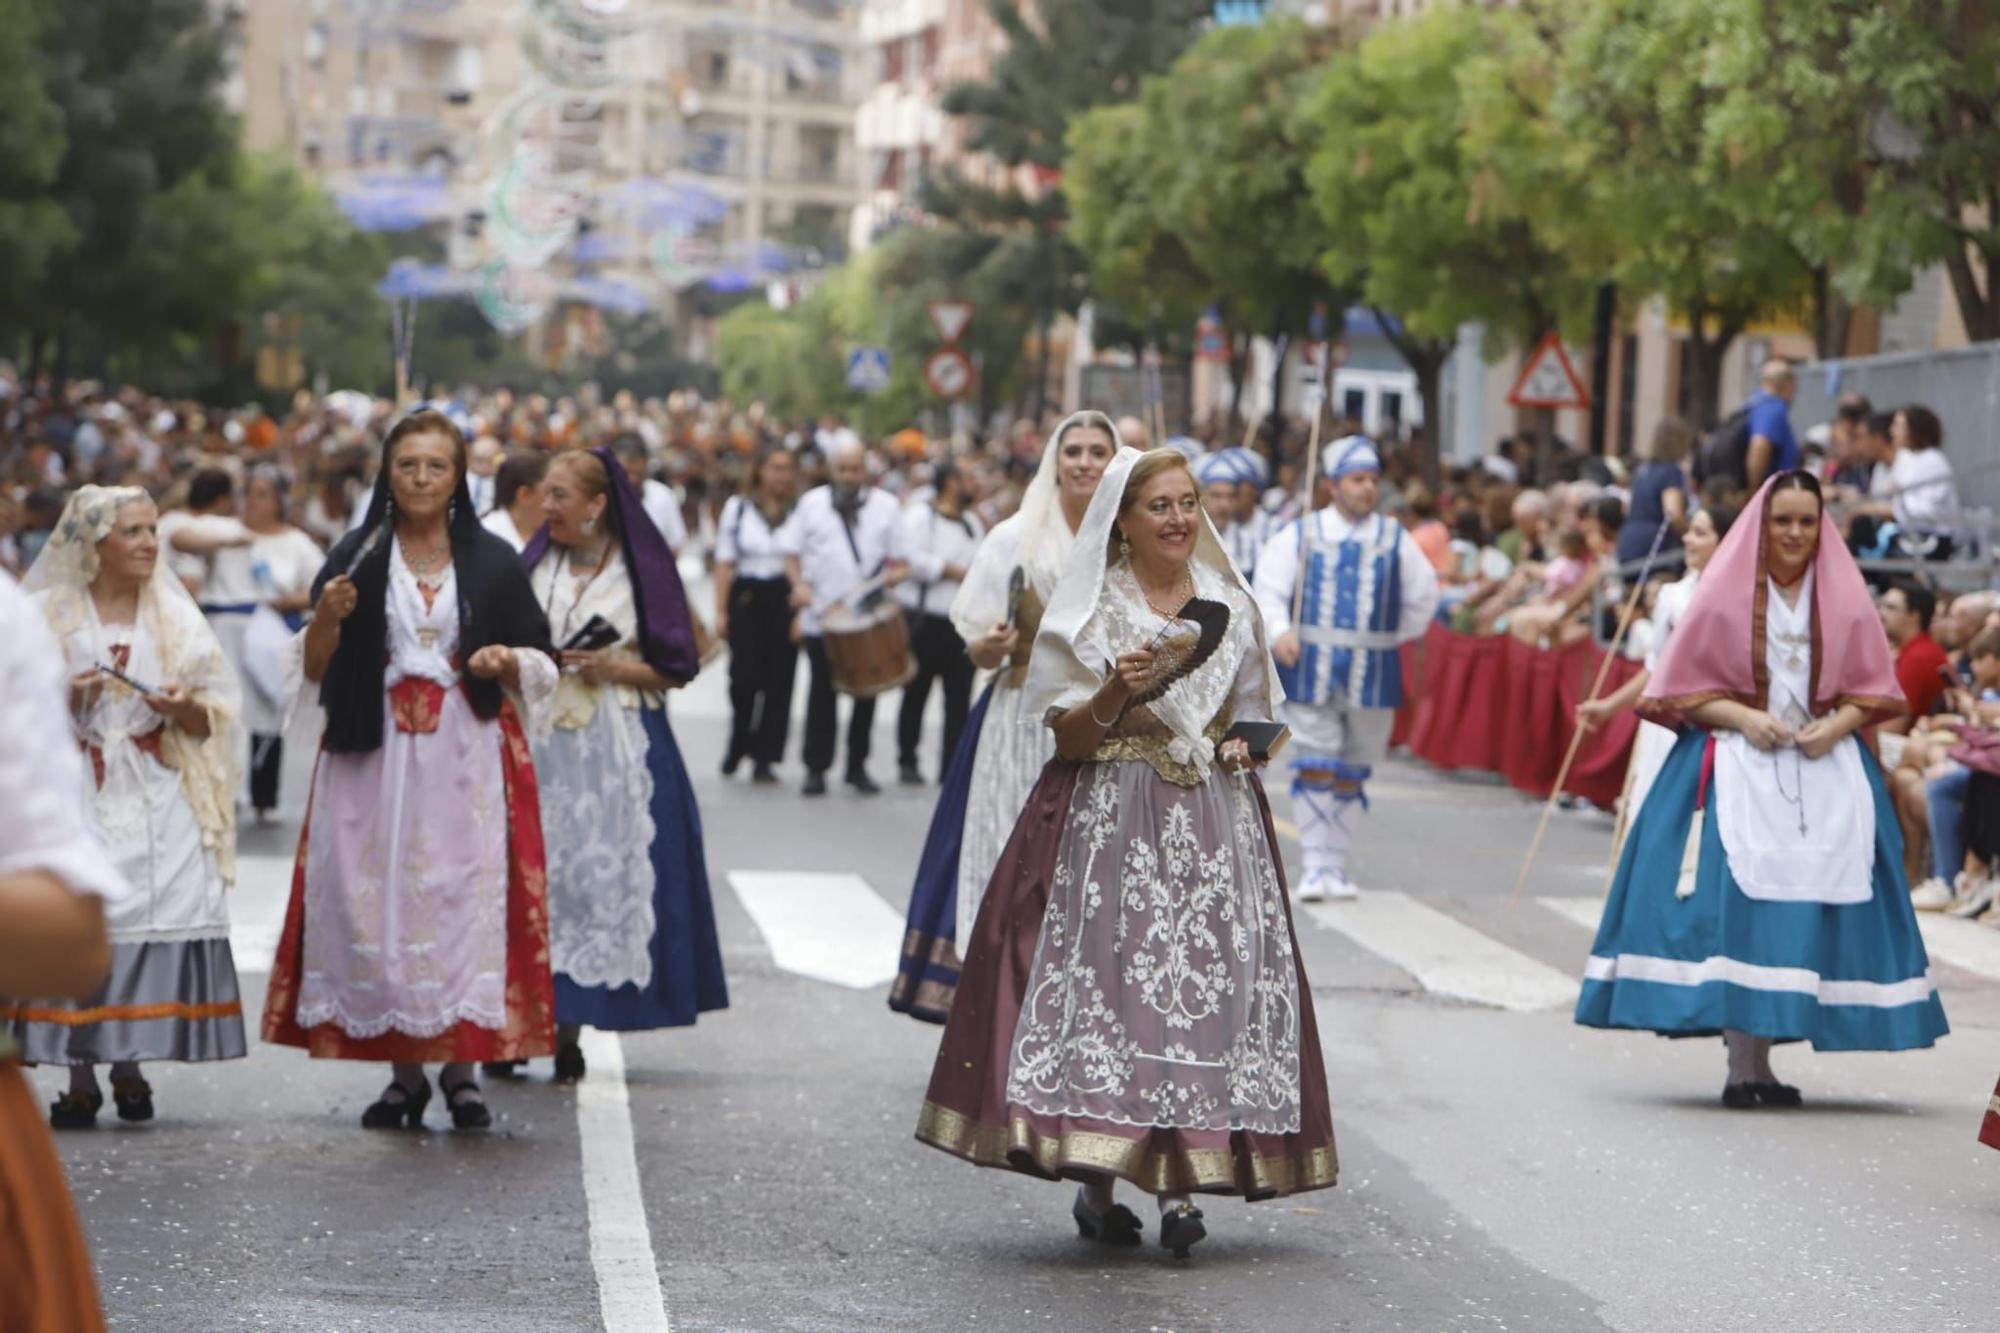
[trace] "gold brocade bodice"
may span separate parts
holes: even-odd
[[[1014,623],[1017,631],[1017,641],[1005,669],[1005,681],[1010,686],[1018,688],[1024,684],[1027,676],[1031,655],[1045,607],[1032,585],[1023,588],[1015,613]]]
[[[1146,705],[1135,705],[1122,714],[1090,757],[1089,762],[1097,763],[1136,760],[1144,761],[1165,781],[1186,788],[1198,787],[1204,778],[1193,766],[1172,759],[1168,749],[1174,735],[1152,713]],[[1206,729],[1205,737],[1211,748],[1220,743],[1232,721],[1226,708]]]

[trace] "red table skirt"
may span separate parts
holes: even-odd
[[[1543,650],[1506,637],[1474,637],[1433,624],[1425,638],[1402,649],[1407,701],[1397,717],[1392,740],[1428,762],[1446,769],[1474,769],[1499,773],[1515,788],[1540,796],[1549,795],[1574,731],[1574,711],[1588,693],[1604,654],[1590,641],[1560,650]],[[1621,792],[1637,724],[1629,710],[1584,740],[1563,789],[1609,809]],[[1621,658],[1612,662],[1600,693],[1611,693],[1640,670],[1640,664]]]

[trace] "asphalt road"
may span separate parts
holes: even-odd
[[[62,1144],[116,1327],[165,1333],[244,1329],[559,1330],[661,1328],[625,1303],[605,1316],[599,1281],[647,1306],[646,1235],[670,1326],[685,1330],[1531,1330],[1966,1329],[1992,1327],[2000,1294],[2000,1158],[1973,1139],[2000,1060],[2000,935],[1956,923],[1937,968],[1955,1033],[1931,1053],[1825,1057],[1782,1050],[1777,1065],[1810,1099],[1802,1112],[1729,1113],[1719,1108],[1721,1045],[1577,1030],[1563,1007],[1587,948],[1590,900],[1603,890],[1608,819],[1559,815],[1522,905],[1505,904],[1537,807],[1494,784],[1392,764],[1379,784],[1357,863],[1369,898],[1301,918],[1344,1164],[1340,1188],[1271,1204],[1205,1201],[1211,1238],[1183,1265],[1156,1248],[1107,1253],[1077,1240],[1066,1188],[962,1165],[910,1137],[939,1031],[888,1011],[882,984],[840,985],[812,961],[888,976],[932,790],[803,797],[721,779],[723,666],[675,702],[674,723],[698,786],[734,1006],[691,1029],[622,1040],[636,1181],[615,1166],[624,1113],[601,1065],[579,1122],[579,1092],[548,1083],[547,1066],[489,1091],[500,1123],[485,1137],[454,1136],[435,1102],[425,1134],[363,1133],[356,1121],[387,1075],[254,1044],[246,1062],[151,1069],[161,1118],[65,1136]],[[248,999],[261,1007],[263,962],[281,909],[294,823],[246,832],[236,931]],[[866,885],[820,880],[842,905],[831,925],[767,911],[754,921],[731,871],[858,876]],[[878,709],[877,778],[893,774],[893,706]],[[293,756],[289,801],[304,798],[303,756]]]

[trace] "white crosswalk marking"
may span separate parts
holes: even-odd
[[[1595,896],[1543,896],[1536,900],[1543,906],[1595,934],[1600,924],[1606,899]]]
[[[1574,978],[1400,892],[1374,890],[1351,902],[1308,905],[1305,910],[1317,923],[1334,930],[1414,976],[1431,993],[1511,1010],[1531,1010],[1567,1007],[1575,1002],[1579,983]]]
[[[1935,913],[1919,912],[1917,918],[1924,943],[1932,959],[1989,979],[2000,980],[2000,932],[1984,927],[1977,922]]]
[[[905,920],[864,879],[854,874],[730,871],[727,880],[766,941],[778,966],[800,975],[856,989],[868,989],[887,984],[895,976]]]

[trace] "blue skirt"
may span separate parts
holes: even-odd
[[[562,1025],[585,1025],[607,1031],[636,1031],[692,1025],[700,1013],[727,1008],[728,997],[707,874],[700,817],[690,781],[664,709],[639,709],[647,740],[647,763],[655,786],[652,803],[655,931],[651,944],[652,980],[644,989],[630,982],[616,988],[579,986],[559,972],[555,976],[557,1020]]]
[[[979,736],[994,689],[990,683],[971,710],[941,787],[912,890],[899,969],[888,1000],[890,1008],[925,1022],[945,1023],[960,974],[961,960],[955,947],[958,873],[962,835]]]
[[[1876,761],[1865,749],[1861,761],[1874,797],[1876,833],[1872,896],[1865,902],[1841,905],[1754,900],[1741,891],[1730,872],[1716,818],[1705,818],[1693,894],[1682,900],[1675,892],[1698,797],[1707,732],[1690,728],[1676,743],[1630,830],[1592,952],[1574,1019],[1584,1026],[1647,1030],[1670,1036],[1714,1035],[1727,1028],[1778,1041],[1809,1041],[1818,1051],[1897,1050],[1928,1047],[1950,1030],[1934,987],[1903,871],[1900,829]]]

